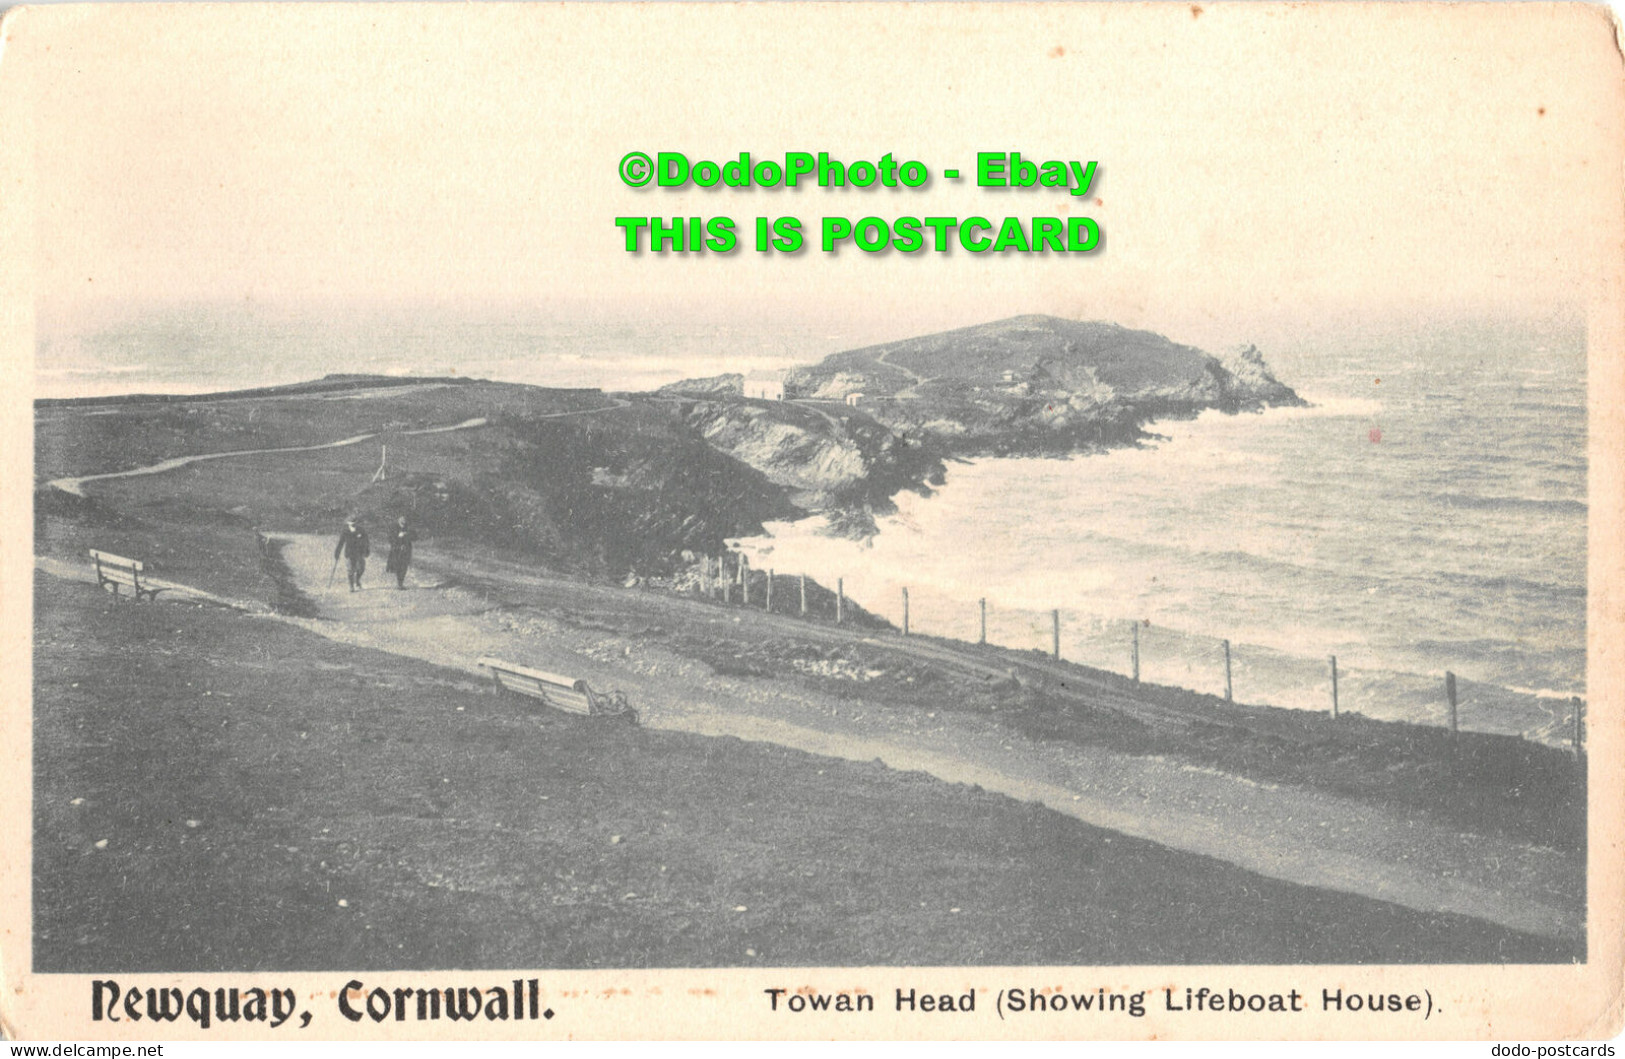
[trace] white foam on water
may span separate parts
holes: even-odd
[[[1141,447],[1067,459],[979,459],[948,464],[948,484],[928,498],[902,493],[869,542],[831,539],[822,520],[770,525],[767,536],[745,542],[760,564],[844,583],[849,598],[898,624],[902,589],[910,588],[910,625],[918,632],[974,639],[979,633],[978,599],[987,598],[989,639],[1022,649],[1050,649],[1052,609],[1061,611],[1063,657],[1121,672],[1129,670],[1128,621],[1142,621],[1142,677],[1222,692],[1222,639],[1230,639],[1240,699],[1315,709],[1329,708],[1328,654],[1339,656],[1341,708],[1436,724],[1443,670],[1498,691],[1484,695],[1464,727],[1563,738],[1551,725],[1552,699],[1583,693],[1585,513],[1584,422],[1561,396],[1584,379],[1536,384],[1555,399],[1536,411],[1517,407],[1511,396],[1522,392],[1516,359],[1485,381],[1448,356],[1434,362],[1412,356],[1366,377],[1338,369],[1303,389],[1315,406],[1157,422],[1147,428],[1160,438]],[[1529,472],[1530,454],[1556,449],[1565,462]],[[1337,386],[1378,386],[1382,397],[1338,393]],[[1451,502],[1469,491],[1484,503]],[[1427,400],[1446,391],[1461,401]]]

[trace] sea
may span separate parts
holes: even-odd
[[[743,542],[757,566],[841,580],[852,599],[901,625],[906,587],[911,631],[974,640],[982,635],[982,600],[989,642],[1051,652],[1058,612],[1061,657],[1118,673],[1132,673],[1137,647],[1140,679],[1224,695],[1226,640],[1236,701],[1331,710],[1334,657],[1338,709],[1378,718],[1447,725],[1446,673],[1456,675],[1458,726],[1560,744],[1572,739],[1572,699],[1585,694],[1587,500],[1585,343],[1578,328],[1455,327],[1449,330],[1281,347],[1265,353],[1274,371],[1311,406],[1153,422],[1155,439],[1137,448],[1063,459],[978,459],[949,466],[946,485],[927,498],[905,493],[868,542],[831,538],[818,519],[768,526],[769,535]]]
[[[1445,673],[1455,674],[1459,727],[1567,745],[1586,684],[1587,433],[1585,330],[1575,322],[1421,321],[1410,327],[1348,328],[1260,345],[1272,370],[1311,406],[1153,422],[1143,446],[1069,458],[989,458],[950,462],[946,484],[927,497],[904,493],[866,541],[831,536],[822,518],[768,525],[766,534],[739,542],[757,568],[812,576],[900,626],[906,587],[912,632],[978,640],[985,600],[987,640],[1016,648],[1051,651],[1057,615],[1061,657],[1126,675],[1138,660],[1141,680],[1224,694],[1226,642],[1235,700],[1320,711],[1332,708],[1334,657],[1338,710],[1432,725],[1448,724]],[[676,327],[649,320],[581,324],[448,322],[438,326],[326,328],[310,321],[211,324],[209,315],[171,315],[39,342],[38,396],[203,391],[306,379],[332,371],[467,375],[549,385],[634,390],[703,374],[805,363],[874,338],[821,322],[802,327]]]

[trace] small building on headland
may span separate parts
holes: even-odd
[[[776,371],[758,370],[747,373],[743,381],[743,395],[747,398],[753,398],[769,400],[783,400],[784,396],[786,371],[780,370]]]
[[[866,394],[859,392],[846,395],[845,399],[845,405],[853,407],[857,407],[861,401],[865,398]]]

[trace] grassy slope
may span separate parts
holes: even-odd
[[[191,466],[159,476],[95,483],[90,501],[43,487],[36,494],[37,548],[50,554],[79,555],[90,545],[151,561],[154,575],[263,599],[254,526],[336,533],[347,514],[359,511],[376,534],[402,514],[412,517],[420,535],[506,545],[554,567],[602,577],[668,572],[683,549],[720,553],[724,538],[759,531],[762,520],[798,515],[782,490],[748,467],[708,447],[670,406],[641,402],[591,415],[560,415],[611,404],[596,391],[557,391],[499,384],[479,383],[336,400],[306,397],[96,410],[57,409],[41,416],[36,434],[36,478],[140,467],[171,456],[316,444],[381,430],[378,441],[291,456],[239,457]],[[408,436],[400,431],[475,419],[490,421],[477,432]],[[386,443],[393,473],[387,482],[367,485]],[[623,484],[615,489],[598,485],[599,470]]]
[[[1023,653],[993,646],[974,650],[994,666],[1015,665],[1024,677],[1018,688],[947,675],[941,668],[872,642],[835,645],[780,635],[751,639],[747,629],[722,638],[674,634],[672,647],[728,673],[787,679],[826,691],[916,706],[920,710],[954,710],[981,714],[1037,739],[1101,746],[1135,755],[1164,755],[1259,782],[1311,788],[1388,807],[1474,833],[1495,834],[1571,852],[1585,849],[1586,766],[1565,751],[1506,736],[1464,733],[1452,738],[1447,730],[1345,714],[1336,721],[1320,712],[1243,705],[1173,687],[1131,684],[1128,678],[1075,664],[1042,662],[1043,670],[1027,670]],[[822,661],[853,671],[880,671],[886,675],[859,688],[849,680],[808,673],[806,661]],[[1110,693],[1066,691],[1069,675],[1110,686]]]
[[[284,624],[179,604],[117,605],[90,586],[40,577],[36,597],[34,969],[41,972],[352,968],[776,965],[1336,962],[1435,960],[1444,952],[1468,962],[1569,959],[1564,947],[1457,917],[1425,915],[1361,898],[1292,886],[1082,824],[1048,810],[970,788],[761,745],[658,732],[556,714],[486,691],[458,672],[332,642]]]
[[[643,592],[573,590],[568,582],[521,590],[500,576],[467,572],[457,563],[459,582],[502,599],[538,608],[559,620],[644,642],[702,661],[719,674],[802,686],[815,693],[926,713],[939,710],[967,713],[1041,741],[1103,747],[1126,754],[1163,756],[1261,783],[1323,791],[1475,834],[1499,835],[1538,846],[1573,852],[1585,849],[1586,762],[1560,749],[1505,736],[1463,732],[1453,739],[1446,729],[1378,720],[1347,712],[1334,722],[1327,713],[1239,704],[1180,688],[1134,683],[1123,676],[1014,649],[834,628],[824,592],[824,611],[799,620],[795,580],[780,577],[773,622],[762,618],[766,579],[757,572],[748,609],[734,596],[735,622],[712,623],[690,600]]]
[[[883,362],[928,378],[951,377],[997,387],[1003,371],[1030,372],[1036,364],[1052,360],[1068,365],[1090,365],[1107,383],[1127,392],[1190,384],[1205,377],[1212,359],[1193,347],[1182,346],[1152,332],[1132,330],[1101,322],[1081,322],[1028,315],[831,355],[814,370],[827,374],[835,370],[872,370]]]
[[[600,392],[585,390],[547,390],[507,384],[473,383],[422,388],[393,386],[384,391],[269,398],[181,399],[156,405],[139,402],[85,407],[56,404],[39,409],[36,419],[36,480],[127,469],[178,456],[214,452],[324,443],[360,434],[446,425],[477,417],[525,416],[600,408],[608,402]]]

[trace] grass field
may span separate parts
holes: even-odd
[[[1087,825],[1039,806],[885,767],[831,760],[768,745],[663,732],[555,713],[490,691],[461,672],[341,644],[274,620],[191,604],[119,605],[93,587],[40,575],[36,589],[34,968],[38,973],[362,968],[1354,962],[1435,960],[1444,951],[1467,963],[1566,960],[1573,947],[1449,915],[1428,915],[1360,897],[1299,887]]]

